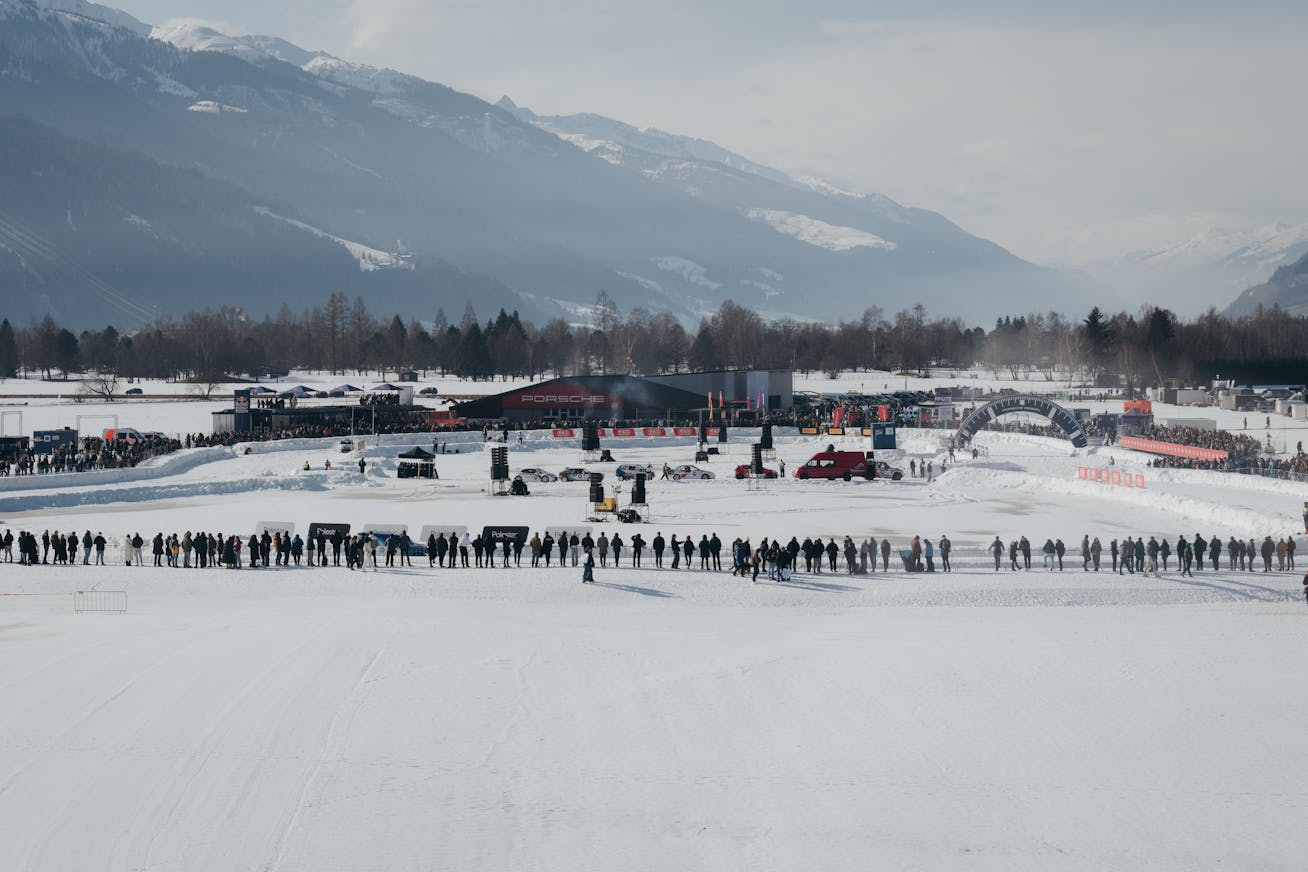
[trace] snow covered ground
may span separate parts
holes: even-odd
[[[118,566],[0,568],[0,870],[729,869],[1301,869],[1308,798],[1303,663],[1308,617],[1297,573],[1202,572],[1189,579],[1084,572],[1071,554],[1065,572],[996,572],[983,547],[996,536],[1061,537],[1075,554],[1082,536],[1283,536],[1296,533],[1308,486],[1241,476],[1146,469],[1143,457],[1117,449],[1074,450],[1060,440],[986,433],[979,459],[962,459],[933,482],[737,482],[729,472],[748,455],[743,431],[708,482],[651,482],[651,522],[628,527],[585,523],[585,484],[533,484],[526,499],[486,495],[489,458],[475,434],[453,436],[435,482],[394,478],[395,450],[431,441],[393,436],[366,443],[366,473],[330,439],[178,453],[127,473],[0,480],[0,528],[102,530],[107,537],[189,529],[248,533],[255,521],[382,523],[551,526],[732,538],[874,535],[900,547],[913,535],[954,540],[954,574],[797,575],[788,582],[751,584],[723,573],[609,567],[584,587],[576,569],[385,569],[177,570]],[[511,468],[579,465],[578,447],[538,435],[511,446]],[[690,463],[690,441],[609,440],[619,462]],[[133,402],[124,426],[182,432],[185,409],[215,403]],[[127,615],[72,614],[74,589],[127,590]],[[1145,475],[1143,490],[1081,482],[1076,467],[1108,465]],[[944,458],[940,434],[907,432],[895,463]],[[791,470],[827,441],[782,434],[777,449]]]

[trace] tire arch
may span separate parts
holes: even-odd
[[[992,401],[976,409],[965,418],[957,433],[959,443],[969,442],[981,428],[1002,415],[1019,412],[1037,414],[1042,416],[1061,429],[1074,447],[1085,448],[1088,444],[1088,437],[1082,425],[1070,411],[1050,400],[1036,396],[1019,394]]]

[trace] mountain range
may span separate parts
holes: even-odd
[[[430,321],[440,306],[455,320],[469,302],[485,317],[502,305],[534,318],[584,319],[601,288],[623,309],[667,310],[692,323],[731,299],[771,317],[854,318],[871,305],[892,314],[920,303],[931,313],[988,325],[1003,313],[1127,306],[1136,296],[1116,296],[1101,280],[1029,263],[932,212],[779,172],[709,142],[591,115],[540,116],[506,98],[496,104],[396,71],[356,64],[268,36],[233,36],[192,24],[151,27],[118,10],[78,0],[0,0],[0,146],[10,158],[0,169],[0,281],[6,289],[6,314],[24,318],[52,312],[69,324],[129,326],[205,304],[240,305],[253,315],[316,304],[335,290],[363,297],[376,308]],[[1126,272],[1158,259],[1141,256]]]
[[[1211,228],[1181,242],[1157,249],[1133,252],[1112,262],[1094,264],[1087,268],[1099,281],[1118,289],[1132,298],[1171,308],[1184,315],[1195,315],[1211,307],[1234,314],[1244,313],[1232,300],[1250,287],[1263,284],[1276,269],[1293,264],[1308,251],[1308,224],[1293,225],[1278,223],[1246,230]]]

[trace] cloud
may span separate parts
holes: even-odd
[[[838,37],[869,35],[878,35],[890,32],[894,26],[891,22],[882,20],[840,20],[829,19],[818,22],[818,26],[821,32],[827,36]]]

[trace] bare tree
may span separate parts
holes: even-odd
[[[99,397],[107,402],[113,399],[118,387],[118,377],[116,373],[110,372],[103,372],[83,380],[81,390],[84,395],[89,396]]]

